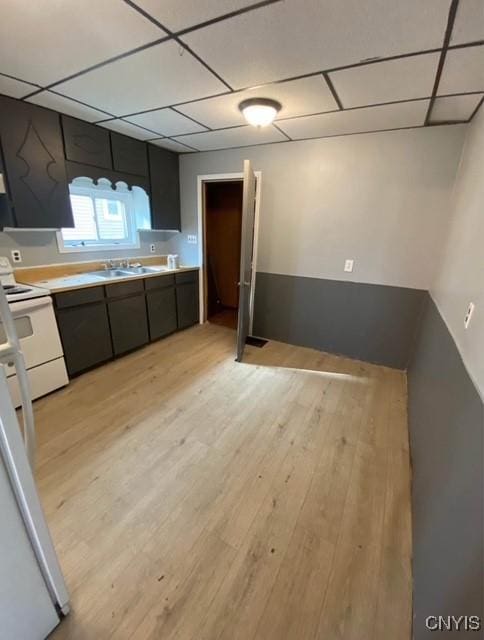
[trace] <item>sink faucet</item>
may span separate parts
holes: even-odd
[[[106,270],[115,268],[115,264],[114,260],[111,259],[107,259],[103,264],[104,269]]]

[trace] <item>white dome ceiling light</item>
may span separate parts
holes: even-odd
[[[242,101],[239,105],[239,109],[243,114],[248,123],[253,126],[260,127],[266,126],[272,123],[281,108],[281,104],[275,100],[264,98],[252,98]]]

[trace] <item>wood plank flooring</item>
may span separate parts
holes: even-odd
[[[35,403],[39,446],[37,474],[41,497],[72,598],[72,612],[52,635],[55,640],[383,640],[409,640],[411,623],[411,572],[410,478],[404,373],[272,341],[263,348],[247,347],[244,364],[234,362],[234,331],[208,324],[174,335],[76,379],[67,388]]]

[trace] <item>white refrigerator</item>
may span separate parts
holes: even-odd
[[[35,432],[32,405],[25,366],[14,324],[4,292],[0,286],[0,318],[7,340],[0,344],[0,640],[44,640],[69,610],[69,597],[41,506],[34,479]],[[13,362],[17,373],[22,401],[22,427],[19,422],[10,396],[3,363]]]

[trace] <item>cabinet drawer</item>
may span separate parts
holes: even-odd
[[[147,290],[163,288],[173,286],[175,285],[175,281],[174,274],[169,274],[156,277],[150,277],[145,280],[145,289]]]
[[[57,308],[64,308],[102,301],[104,298],[104,286],[97,286],[86,288],[63,292],[55,294],[55,303]]]
[[[175,281],[177,285],[181,284],[185,284],[197,282],[198,278],[198,271],[194,270],[195,271],[188,271],[175,274]]]
[[[143,280],[141,279],[134,280],[110,284],[106,286],[106,293],[108,298],[111,298],[125,296],[142,292],[144,289]]]

